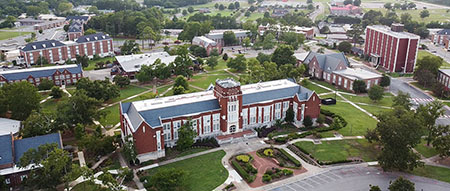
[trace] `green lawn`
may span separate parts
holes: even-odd
[[[337,88],[327,82],[323,81],[315,80],[309,80],[311,81],[321,85],[329,88],[333,90],[337,90],[335,89]]]
[[[438,56],[434,55],[431,53],[427,51],[423,50],[419,50],[417,57],[417,60],[419,60],[424,57],[427,56],[437,57]],[[444,64],[440,67],[443,68],[450,68],[450,63],[449,63],[444,60],[443,63]]]
[[[224,71],[218,71],[214,72],[211,72],[207,74],[206,73],[204,74],[197,75],[192,77],[191,81],[189,81],[189,84],[192,85],[197,86],[204,89],[208,88],[210,84],[215,84],[216,79],[220,79],[231,78],[238,80],[237,78],[236,78],[232,75]]]
[[[49,99],[45,102],[41,104],[41,108],[43,112],[54,113],[56,112],[58,103],[64,101],[68,99],[68,98],[67,94],[64,93],[62,98],[58,99],[53,99],[51,98]]]
[[[375,106],[359,105],[357,106],[359,106],[370,113],[374,115],[382,114],[382,113],[390,111],[391,109],[384,108]]]
[[[318,94],[330,92],[330,91],[320,87],[311,83],[307,83],[307,85],[303,85],[304,87],[314,91]]]
[[[71,191],[109,191],[110,189],[102,187],[99,185],[89,182],[83,182],[78,184],[71,189]]]
[[[389,93],[386,93],[383,98],[383,99],[377,102],[373,102],[368,96],[364,96],[360,95],[355,96],[344,94],[340,94],[344,97],[350,101],[355,102],[362,103],[379,106],[384,106],[391,107],[393,103],[392,98],[393,100],[393,95]]]
[[[155,173],[159,170],[163,169],[172,168],[185,171],[187,175],[186,176],[186,182],[187,190],[204,191],[209,191],[214,189],[221,184],[226,180],[228,176],[228,172],[223,166],[221,160],[225,155],[225,152],[222,150],[211,153],[180,161],[162,166],[149,170],[146,177],[148,179]]]
[[[311,142],[303,141],[294,143],[297,147],[299,147],[311,154],[315,159],[323,162],[326,161],[339,161],[346,160],[350,158],[356,157],[360,158],[366,162],[375,161],[377,160],[377,156],[378,150],[374,144],[370,144],[367,140],[363,139],[357,140],[351,140],[329,141],[322,141],[322,144],[315,144]]]
[[[252,13],[251,13],[249,17],[245,17],[245,15],[242,20],[245,21],[249,20],[254,21],[255,21],[259,18],[263,18],[264,17],[264,13],[261,13],[256,11]]]
[[[22,32],[6,31],[0,31],[0,40],[2,40],[9,39],[14,37],[26,35],[30,34],[30,32]]]
[[[205,65],[204,69],[207,71],[213,72],[212,71],[222,70],[228,68],[227,66],[227,62],[225,61],[220,57],[220,59],[218,59],[218,65],[213,68],[215,69],[211,69],[209,66]]]
[[[93,70],[96,68],[96,63],[101,62],[107,63],[105,62],[110,61],[112,63],[114,60],[115,62],[115,57],[103,57],[105,58],[101,58],[97,60],[89,60],[89,66],[85,68],[82,69],[86,71]]]
[[[124,88],[120,89],[120,96],[118,97],[107,101],[108,103],[112,103],[117,102],[124,99],[129,97],[143,92],[147,90],[147,89],[131,85],[128,86]]]
[[[107,112],[106,116],[105,117],[98,120],[103,126],[113,126],[120,122],[120,115],[119,108],[119,104],[116,104],[110,107],[105,108],[103,111]]]
[[[428,158],[437,155],[438,153],[432,146],[430,142],[430,146],[428,146],[426,145],[427,141],[423,139],[422,139],[420,143],[415,148],[416,152],[417,151],[426,158]]]
[[[411,172],[411,173],[415,175],[422,176],[450,183],[450,169],[442,167],[440,167],[425,165],[424,167],[420,167],[413,170],[415,171]]]
[[[376,127],[377,121],[348,103],[339,102],[338,101],[336,105],[322,105],[321,108],[324,109],[328,110],[340,115],[348,122],[347,126],[337,131],[341,134],[345,136],[350,136],[363,135],[365,134],[367,129],[372,129]]]
[[[436,21],[447,22],[450,17],[450,12],[446,12],[446,9],[428,9],[430,16],[425,18],[424,19],[420,18],[420,12],[424,10],[422,9],[419,9],[415,10],[395,10],[396,14],[400,19],[401,14],[405,13],[409,13],[412,17],[412,20],[420,22],[423,22],[428,23],[432,21]],[[384,15],[387,11],[387,9],[383,8],[375,8],[371,9],[367,8],[363,8],[363,12],[367,12],[370,10],[381,11]]]

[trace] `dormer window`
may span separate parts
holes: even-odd
[[[85,39],[88,41],[90,41],[90,39],[88,38]]]
[[[52,43],[53,48],[55,45],[56,47],[55,43]]]
[[[105,36],[103,34],[102,38],[105,39]]]
[[[44,44],[41,45],[43,46],[41,47],[46,48],[46,45]]]
[[[98,37],[94,37],[95,40],[98,40]]]
[[[33,45],[32,48],[35,49],[36,49],[36,46]]]

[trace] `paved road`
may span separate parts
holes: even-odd
[[[57,27],[59,28],[54,28],[46,30],[45,29],[41,35],[39,32],[33,30],[31,31],[27,28],[20,28],[17,30],[12,30],[10,31],[23,32],[27,31],[30,32],[35,32],[36,34],[37,41],[48,40],[52,39],[62,41],[64,41],[66,33],[64,32],[63,27]],[[5,43],[9,43],[11,41],[15,41],[19,44],[9,47],[16,48],[20,46],[24,46],[26,44],[25,39],[31,37],[31,33],[27,35],[19,36],[13,38],[2,40],[0,42],[0,48],[1,46],[2,48]]]
[[[444,46],[437,46],[430,42],[432,41],[429,40],[421,40],[421,43],[425,44],[429,49],[429,51],[436,51],[435,55],[439,56],[445,60],[446,62],[450,63],[450,52],[446,51],[443,47]]]
[[[416,190],[431,191],[448,191],[450,188],[450,184],[432,179],[405,174],[395,173],[387,173],[377,168],[371,167],[365,167],[359,166],[357,167],[342,167],[336,168],[299,180],[273,188],[270,189],[270,191],[324,191],[328,191],[332,190],[339,191],[356,191],[369,190],[369,184],[373,185],[377,185],[383,190],[387,190],[390,181],[395,180],[397,177],[402,176],[415,183]]]

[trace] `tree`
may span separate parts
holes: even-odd
[[[407,170],[413,170],[414,168],[423,164],[420,160],[419,155],[413,152],[412,148],[419,144],[421,139],[421,130],[423,126],[423,122],[419,116],[418,118],[413,111],[405,109],[401,107],[394,107],[393,111],[383,113],[378,116],[379,121],[375,129],[379,137],[379,142],[382,146],[382,150],[378,160],[383,170],[398,170],[402,171]]]
[[[193,129],[190,120],[182,125],[178,131],[177,149],[182,151],[187,149],[191,147],[194,143],[194,138],[196,137],[196,133]]]
[[[435,56],[425,56],[418,60],[417,64],[417,68],[415,73],[414,74],[420,73],[426,70],[430,71],[432,74],[436,76],[438,73],[440,67],[442,66],[443,60],[441,57]]]
[[[117,141],[116,137],[112,136],[103,136],[100,132],[93,135],[88,134],[82,137],[78,142],[79,147],[84,150],[85,153],[89,156],[103,156],[113,152],[116,148]],[[97,128],[101,131],[101,127],[97,127]]]
[[[427,38],[429,36],[430,32],[425,26],[423,26],[416,28],[414,31],[414,33],[418,35],[423,39]]]
[[[444,105],[442,102],[435,100],[435,101],[428,103],[425,105],[420,105],[417,109],[417,113],[423,118],[424,124],[428,131],[428,135],[426,139],[427,141],[427,145],[428,145],[434,140],[436,132],[437,132],[436,120],[440,117],[445,114],[445,110],[443,109]]]
[[[292,46],[294,50],[297,50],[302,43],[303,45],[304,39],[305,41],[305,36],[302,34],[300,34],[292,32],[285,32],[281,34],[280,40],[281,40],[287,44]]]
[[[225,46],[228,46],[236,44],[237,40],[235,35],[233,31],[225,31],[223,34],[223,39]]]
[[[309,4],[313,3],[313,0],[307,0],[307,4]]]
[[[186,90],[190,89],[189,88],[189,87],[188,83],[185,77],[180,75],[178,76],[176,77],[178,78],[176,78],[173,86],[175,87],[180,86],[182,87]]]
[[[102,103],[98,100],[87,95],[85,90],[77,90],[73,96],[69,97],[68,100],[58,105],[57,110],[58,111],[57,116],[57,120],[60,124],[64,124],[70,128],[74,127],[77,124],[92,124],[94,119],[99,119],[105,115],[104,111],[98,110],[98,108]]]
[[[369,185],[370,189],[369,191],[380,191],[382,190],[378,187],[380,186],[375,186]]]
[[[117,75],[113,78],[113,82],[121,88],[123,88],[129,85],[130,83],[130,79],[126,76]]]
[[[57,86],[53,86],[51,89],[50,97],[51,95],[53,99],[58,99],[62,97],[64,92]]]
[[[40,168],[33,168],[26,181],[26,185],[31,187],[33,189],[49,189],[56,190],[56,187],[64,181],[66,180],[66,176],[72,169],[72,161],[70,157],[68,152],[60,149],[56,143],[48,144],[41,145],[36,149],[31,149],[25,152],[22,156],[17,164],[20,167],[25,167],[29,165],[36,166],[40,165]]]
[[[346,41],[344,41],[340,43],[339,42],[338,49],[340,52],[349,53],[351,52],[352,45],[348,42]]]
[[[369,89],[368,94],[369,98],[373,101],[376,102],[381,101],[379,100],[383,99],[384,91],[383,87],[376,85],[373,86]]]
[[[188,7],[188,11],[189,13],[193,13],[194,12],[194,8],[192,7]]]
[[[205,48],[201,46],[197,45],[191,45],[189,49],[194,56],[199,57],[205,57],[207,56],[207,52]]]
[[[41,30],[40,28],[38,32],[40,33],[38,34],[40,34],[44,33],[43,32],[42,28]]]
[[[441,157],[446,157],[450,156],[450,134],[447,132],[450,132],[450,126],[446,125],[447,126],[442,126],[440,125],[436,127],[434,133],[434,137],[435,137],[432,143],[434,148],[436,149]]]
[[[292,107],[288,107],[290,108],[286,111],[286,114],[285,121],[290,123],[294,122],[294,116],[295,118],[294,114],[295,115],[294,111]]]
[[[97,31],[91,28],[89,29],[87,29],[84,33],[84,35],[96,34],[97,32]]]
[[[88,12],[94,14],[98,14],[98,8],[96,6],[92,6],[88,8]]]
[[[237,58],[229,58],[228,62],[227,63],[227,67],[234,69],[240,72],[244,71],[248,68],[247,67],[246,59],[243,54],[240,54],[235,57]]]
[[[11,118],[19,120],[26,120],[33,110],[39,111],[40,107],[39,101],[41,97],[37,91],[37,88],[32,85],[26,81],[22,81],[14,83],[7,84],[2,88],[4,92],[5,99],[4,101],[6,102],[5,106],[12,114]]]
[[[259,52],[256,58],[259,62],[259,63],[270,62],[271,60],[271,55],[269,54],[265,54],[261,52]]]
[[[143,83],[151,81],[153,78],[154,77],[153,74],[154,73],[152,67],[147,65],[142,65],[140,70],[138,74],[136,74],[136,78],[139,82],[143,82]]]
[[[148,40],[148,41],[156,39],[156,34],[150,26],[148,26],[144,28],[140,35],[140,37],[144,40]],[[148,43],[150,48],[151,48],[151,44],[150,42]],[[144,43],[143,46],[144,48]]]
[[[420,17],[423,19],[430,16],[430,14],[428,10],[422,10],[420,13]]]
[[[362,93],[366,92],[366,83],[364,81],[360,80],[355,80],[353,83],[353,91],[356,93]]]
[[[73,7],[74,6],[70,3],[61,2],[61,4],[60,2],[56,10],[56,11],[60,13],[66,13],[71,11]]]
[[[361,0],[354,0],[353,3],[354,6],[360,6],[361,4]]]
[[[384,9],[385,8],[389,10],[392,9],[392,4],[390,3],[385,3],[384,5]]]
[[[45,57],[41,56],[40,55],[36,61],[35,60],[35,65],[37,65],[44,66],[49,64],[48,59]]]
[[[303,120],[303,125],[308,128],[312,126],[313,124],[312,118],[311,117],[307,115]]]
[[[173,62],[174,72],[175,75],[181,75],[188,78],[188,79],[192,76],[192,72],[191,67],[195,66],[194,65],[193,62],[187,53],[187,50],[183,50],[181,54],[175,58],[175,61]]]
[[[213,71],[215,66],[216,67],[218,64],[218,58],[217,56],[213,56],[209,58],[208,57],[207,64]]]
[[[30,115],[26,120],[22,122],[23,127],[20,129],[19,133],[22,138],[25,138],[37,136],[49,134],[54,132],[57,130],[56,125],[54,121],[54,116],[50,114],[46,114],[34,111],[30,114]]]
[[[351,38],[355,46],[357,42],[361,42],[359,41],[363,39],[362,38],[361,36],[364,32],[364,28],[363,30],[362,25],[358,24],[354,24],[353,26],[352,24],[352,29],[347,31],[346,34],[347,36]],[[350,48],[351,50],[351,47]]]
[[[297,60],[294,55],[293,57],[294,52],[292,47],[288,45],[280,45],[280,46],[276,48],[273,54],[272,53],[271,61],[276,63],[279,66],[286,64],[288,64],[295,65],[297,62]]]
[[[50,80],[46,79],[42,79],[40,82],[40,84],[38,86],[38,90],[49,90],[54,86],[54,82],[53,82]]]
[[[219,8],[219,4],[217,3],[216,2],[214,6],[216,10],[217,9]]]
[[[269,35],[265,35],[263,42],[263,48],[264,50],[271,49],[273,48],[275,43],[274,44],[275,36],[271,33],[267,34]]]
[[[409,93],[405,93],[400,91],[399,93],[398,91],[398,95],[393,98],[393,107],[401,107],[406,110],[410,110],[412,105],[410,101],[410,97]]]
[[[86,55],[80,56],[81,55],[76,55],[76,63],[80,65],[84,68],[88,67],[89,65],[89,59]]]
[[[121,53],[121,54],[126,55],[136,54],[140,52],[139,45],[139,44],[134,41],[136,40],[125,40],[124,44],[120,47]]]
[[[240,3],[237,1],[234,2],[235,8],[235,9],[239,9],[240,7]]]
[[[186,173],[185,171],[173,168],[168,168],[159,171],[154,174],[150,179],[149,184],[144,185],[146,188],[152,190],[153,187],[155,190],[164,191],[172,191],[174,190],[181,191],[186,189]]]
[[[325,52],[325,48],[322,47],[318,49],[317,52],[318,53],[324,54]]]
[[[245,47],[246,48],[251,46],[251,41],[249,37],[245,37],[242,42],[243,47]]]
[[[120,91],[117,85],[111,83],[109,79],[105,77],[105,80],[96,80],[92,81],[87,78],[82,78],[77,82],[76,86],[77,90],[84,90],[87,96],[97,99],[97,100],[106,101],[120,96]]]
[[[353,0],[346,0],[342,3],[344,3],[344,5],[352,4],[353,2]]]
[[[151,65],[154,67],[153,72],[153,76],[154,76],[160,79],[166,79],[170,77],[172,73],[172,65],[167,65],[163,63],[162,63],[160,59],[158,59]]]
[[[213,50],[211,51],[209,56],[213,56],[211,57],[215,56],[219,56],[219,53],[217,48],[213,48],[215,49],[211,49]]]
[[[224,10],[225,8],[226,7],[222,4],[219,5],[219,10]]]
[[[390,77],[384,74],[383,75],[380,81],[380,86],[385,87],[389,86],[390,84]]]
[[[397,179],[392,183],[388,186],[389,191],[415,191],[415,184],[407,179],[402,178],[404,177],[400,177]]]
[[[185,16],[189,13],[188,12],[185,8],[182,12],[182,15]]]
[[[37,6],[27,6],[26,8],[26,12],[27,16],[33,17],[37,17],[41,11],[41,8]]]
[[[234,3],[230,3],[228,6],[228,9],[232,10],[235,9],[235,4]]]
[[[410,22],[412,20],[412,16],[408,13],[405,13],[401,14],[401,23],[405,24]]]

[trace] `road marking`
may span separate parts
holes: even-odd
[[[49,39],[53,39],[56,35],[58,32],[59,31],[55,31],[55,32],[51,38]]]

